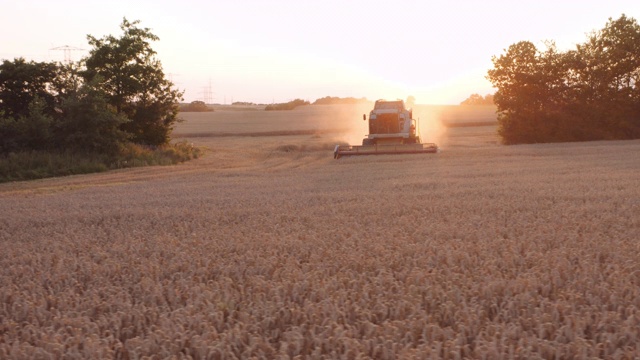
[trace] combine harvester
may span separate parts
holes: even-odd
[[[366,155],[403,154],[432,153],[437,153],[438,149],[437,145],[433,143],[421,143],[419,136],[416,132],[417,126],[417,121],[412,118],[412,110],[407,110],[402,100],[393,101],[377,100],[375,105],[369,116],[369,134],[362,140],[362,146],[350,145],[336,145],[334,152],[334,158],[338,159],[343,156]],[[365,113],[363,120],[367,120]]]

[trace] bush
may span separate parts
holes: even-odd
[[[212,112],[215,110],[213,109],[208,106],[202,101],[194,101],[188,104],[181,104],[179,107],[179,111],[182,112]]]
[[[7,155],[0,156],[0,182],[27,180],[50,177],[99,172],[105,171],[109,169],[109,158],[103,155],[82,153],[64,152],[55,153],[43,151],[24,151],[20,152],[13,152]]]
[[[280,103],[267,105],[264,109],[268,111],[277,110],[291,110],[299,106],[309,105],[310,103],[306,101],[299,99],[295,99],[295,100],[285,103]]]
[[[60,150],[70,150],[78,152],[100,153],[109,156],[115,156],[128,139],[129,135],[121,130],[121,126],[129,122],[127,118],[110,110],[103,93],[91,83],[81,87],[78,93],[70,95],[63,99],[61,110],[63,115],[57,127],[57,140],[56,148]]]
[[[27,180],[51,177],[101,172],[113,169],[158,165],[172,165],[200,157],[202,153],[200,149],[187,142],[182,142],[174,144],[153,147],[134,144],[130,143],[122,147],[117,156],[100,153],[65,151],[60,152],[40,151],[28,151],[14,152],[4,155],[0,155],[0,182]]]
[[[348,97],[343,98],[326,96],[327,97],[320,98],[314,101],[313,105],[321,105],[344,104],[353,104],[366,103],[370,101],[364,97],[360,98]]]
[[[8,117],[0,117],[0,153],[7,153],[15,151],[36,150],[41,150],[50,146],[52,141],[53,120],[50,116],[46,115],[44,110],[45,104],[40,98],[35,97],[28,106],[28,110],[26,115],[19,115],[16,119]]]
[[[193,144],[184,141],[174,144],[157,147],[153,147],[135,144],[130,144],[124,148],[122,154],[118,160],[118,167],[131,167],[157,165],[170,165],[183,162],[200,157],[202,153],[201,149],[193,146]]]

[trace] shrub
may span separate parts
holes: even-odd
[[[181,104],[179,108],[180,113],[181,112],[211,112],[215,110],[213,109],[208,106],[202,101],[194,101],[188,104]]]
[[[113,169],[144,166],[163,165],[172,165],[201,157],[202,150],[185,141],[159,147],[144,146],[130,143],[122,147],[117,155],[91,152],[65,151],[56,152],[48,151],[26,151],[14,152],[4,155],[0,155],[0,182],[27,180],[59,176],[100,172]]]
[[[264,109],[268,111],[277,110],[291,110],[299,106],[307,105],[311,104],[307,101],[299,99],[295,99],[295,100],[285,103],[280,103],[267,105]]]
[[[343,98],[326,96],[327,97],[320,98],[314,101],[313,105],[322,105],[343,104],[356,104],[370,102],[364,97],[360,98],[348,97]]]

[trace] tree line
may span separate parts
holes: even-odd
[[[171,131],[177,120],[178,105],[183,93],[173,87],[172,83],[165,78],[160,62],[149,43],[159,40],[149,29],[138,27],[139,21],[130,22],[125,18],[120,26],[123,33],[119,38],[111,35],[100,38],[88,35],[88,41],[92,48],[88,56],[77,63],[64,64],[52,62],[38,62],[17,58],[12,61],[4,60],[0,66],[0,154],[29,151],[64,151],[85,152],[116,155],[128,144],[140,144],[148,146],[161,146],[169,143]]]
[[[213,112],[214,110],[213,108],[208,106],[205,102],[200,100],[196,100],[191,102],[187,104],[179,104],[179,111],[182,112]]]
[[[316,105],[322,105],[345,104],[357,104],[371,102],[363,96],[362,98],[348,97],[340,98],[342,97],[335,97],[327,96],[322,98],[317,99],[311,104]]]
[[[324,105],[347,104],[357,104],[371,102],[364,97],[360,98],[348,97],[340,98],[342,97],[335,97],[327,96],[322,98],[316,99],[312,104],[308,101],[300,99],[295,99],[286,103],[280,103],[270,104],[265,107],[265,110],[269,111],[274,110],[292,110],[297,107],[301,106],[310,105]]]
[[[276,103],[267,105],[265,108],[266,111],[283,110],[292,110],[297,107],[307,105],[311,104],[310,103],[310,102],[305,100],[299,99],[295,99],[286,103]]]
[[[475,93],[473,94],[472,94],[466,99],[459,104],[462,105],[467,105],[471,106],[482,105],[494,105],[493,95],[492,94],[488,94],[484,96],[484,97],[476,93]]]
[[[623,15],[615,20],[610,18],[602,30],[592,32],[584,43],[577,45],[575,49],[564,52],[558,51],[554,42],[545,42],[545,49],[539,49],[530,41],[522,41],[512,45],[502,55],[492,58],[494,68],[488,71],[488,78],[497,89],[493,99],[497,107],[500,136],[505,144],[623,139],[640,139],[640,27],[635,19]]]

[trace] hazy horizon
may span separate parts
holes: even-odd
[[[215,1],[204,4],[194,1],[113,1],[106,6],[103,2],[62,0],[54,3],[37,0],[6,3],[0,16],[0,59],[12,60],[17,57],[38,61],[64,61],[66,51],[53,49],[68,45],[76,50],[67,53],[75,62],[88,53],[87,33],[100,38],[107,35],[121,36],[119,26],[123,18],[142,21],[139,26],[149,28],[161,40],[152,44],[168,78],[185,92],[185,102],[200,100],[210,103],[229,104],[234,101],[261,103],[285,102],[298,98],[311,101],[325,96],[405,99],[411,94],[419,104],[458,104],[474,92],[484,96],[495,91],[484,75],[492,66],[491,57],[500,55],[510,44],[526,40],[542,47],[545,40],[554,40],[562,51],[585,41],[588,33],[602,29],[609,18],[617,18],[623,14],[639,20],[640,4],[636,1],[530,1],[517,3],[457,1],[439,4],[408,0],[395,2],[371,1],[304,3],[291,0],[269,1]]]

